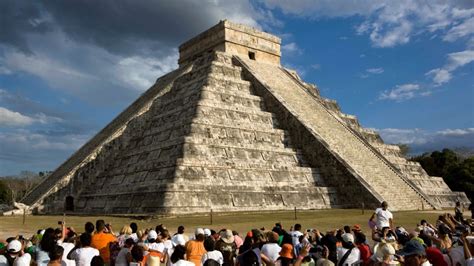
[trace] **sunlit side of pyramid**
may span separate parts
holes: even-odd
[[[384,144],[378,134],[360,126],[356,117],[342,113],[336,102],[320,97],[316,86],[303,82],[295,72],[287,70],[280,65],[280,38],[243,25],[223,21],[180,46],[179,68],[157,80],[155,84],[22,200],[35,213],[61,213],[65,211],[80,214],[177,214],[216,211],[243,211],[309,209],[374,207],[386,199],[393,209],[406,210],[452,207],[455,200],[468,202],[464,193],[452,192],[440,177],[429,177],[419,164],[405,160],[396,146]]]

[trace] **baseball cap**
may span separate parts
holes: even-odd
[[[342,235],[342,238],[344,242],[349,243],[349,242],[353,243],[354,241],[354,236],[350,233],[346,233]]]
[[[12,253],[16,253],[21,251],[22,245],[20,241],[16,240],[12,240],[7,246],[7,251]]]
[[[205,233],[203,229],[201,228],[196,228],[195,233],[196,236],[201,234],[204,235],[205,235]]]
[[[156,231],[154,230],[150,230],[148,234],[148,237],[146,238],[151,239],[157,239],[158,235]]]

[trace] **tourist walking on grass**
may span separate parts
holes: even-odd
[[[390,229],[393,229],[393,215],[388,209],[388,203],[385,201],[383,201],[380,208],[377,208],[369,220],[369,222],[373,223],[375,218],[376,218],[375,224],[378,230],[380,230],[385,227],[390,227]]]

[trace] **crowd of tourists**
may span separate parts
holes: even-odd
[[[376,209],[368,221],[368,226],[371,232],[368,236],[362,232],[362,226],[357,224],[344,226],[339,229],[322,232],[314,228],[306,229],[300,224],[286,226],[277,222],[270,231],[263,228],[253,229],[242,235],[230,229],[221,229],[217,231],[207,228],[192,228],[191,235],[183,225],[172,232],[161,224],[153,228],[139,228],[136,223],[123,226],[119,232],[114,232],[112,226],[103,220],[98,220],[94,223],[86,222],[82,234],[62,222],[60,228],[49,228],[40,230],[30,238],[16,236],[0,241],[0,265],[79,265],[115,265],[119,266],[138,265],[194,266],[205,265],[245,266],[250,265],[293,265],[342,266],[355,265],[368,266],[393,265],[474,266],[474,237],[472,233],[472,219],[465,219],[457,209],[454,216],[448,213],[442,215],[432,224],[422,219],[414,228],[397,227],[385,201],[380,208]]]

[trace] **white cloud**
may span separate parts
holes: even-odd
[[[368,68],[370,69],[366,69],[366,72],[373,74],[380,74],[384,72],[384,69],[382,68]]]
[[[470,63],[470,62],[474,61],[474,50],[467,50],[459,52],[453,53],[448,54],[448,59],[446,64],[441,68],[437,68],[429,71],[424,75],[431,76],[435,86],[439,86],[450,81],[453,77],[452,72],[458,68]]]
[[[306,0],[296,1],[274,0],[264,0],[265,5],[273,9],[281,9],[284,13],[311,18],[332,17],[342,17],[359,16],[365,19],[355,30],[358,35],[368,34],[374,47],[391,47],[408,43],[414,35],[425,32],[440,32],[444,40],[451,42],[474,33],[474,8],[466,8],[462,2],[437,0],[428,2],[424,1],[401,0],[397,1],[385,0],[378,1],[374,0],[362,1],[326,0],[318,1]]]
[[[31,116],[25,115],[18,112],[12,111],[4,107],[0,107],[0,126],[21,127],[28,126],[34,124],[32,123],[47,124],[62,122],[63,119],[56,117],[48,116],[43,113],[39,113]]]
[[[470,35],[474,33],[474,17],[471,17],[458,25],[451,28],[443,38],[443,40],[451,42],[455,41],[460,38]]]
[[[474,128],[454,129],[430,130],[415,128],[402,129],[392,128],[385,128],[383,129],[375,129],[381,136],[386,143],[397,144],[408,144],[410,147],[413,153],[419,153],[448,148],[456,148],[463,147],[474,148]]]
[[[321,69],[321,65],[319,64],[313,64],[312,63],[311,68],[315,70],[320,70]]]
[[[31,125],[34,121],[34,119],[30,117],[20,114],[22,113],[12,111],[8,109],[1,107],[0,108],[0,125],[3,126],[26,126]]]
[[[452,75],[451,74],[448,70],[444,69],[436,68],[437,69],[433,69],[426,73],[425,75],[430,76],[432,76],[433,82],[434,82],[436,86],[443,85],[441,84],[446,83],[452,79]]]
[[[380,101],[381,100],[393,100],[399,102],[406,100],[411,99],[417,96],[420,89],[421,89],[420,85],[416,84],[404,84],[402,85],[398,85],[394,88],[390,90],[386,90],[382,92],[379,96]]]
[[[297,44],[293,42],[286,44],[282,46],[281,45],[281,49],[284,55],[286,53],[289,54],[302,54],[303,51],[299,48]]]

